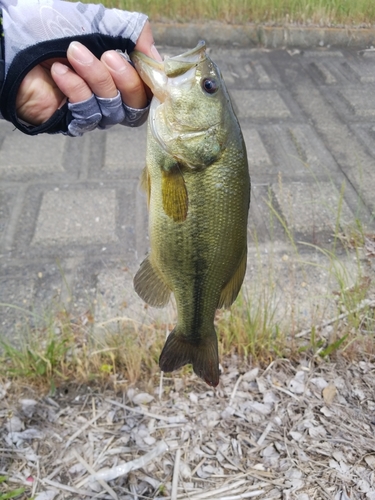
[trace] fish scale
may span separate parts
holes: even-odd
[[[240,127],[232,107],[229,96],[219,70],[206,54],[204,42],[200,42],[196,48],[160,63],[134,51],[131,57],[141,77],[153,92],[154,96],[150,111],[147,140],[146,169],[142,180],[148,194],[150,253],[142,263],[134,279],[135,291],[150,305],[162,307],[169,301],[170,293],[174,293],[177,309],[177,324],[168,337],[160,357],[159,364],[162,370],[169,372],[191,363],[196,374],[213,387],[219,383],[218,343],[214,325],[215,312],[218,307],[229,307],[240,291],[246,268],[247,242],[247,221],[250,198],[250,183],[246,151]]]

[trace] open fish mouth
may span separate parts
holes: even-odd
[[[205,58],[205,54],[206,46],[205,41],[201,40],[195,48],[188,51],[182,54],[165,59],[163,63],[164,65],[164,71],[167,76],[172,78],[180,75],[184,73],[200,62]]]
[[[169,77],[184,81],[184,74],[187,80],[190,76],[188,72],[192,69],[200,62],[204,60],[206,56],[206,46],[205,41],[200,41],[194,49],[191,49],[182,54],[167,58],[161,62],[155,60],[138,51],[131,52],[130,57],[142,79],[150,88],[155,96],[162,103],[168,95],[166,90]]]

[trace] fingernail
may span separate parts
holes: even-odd
[[[70,43],[68,50],[68,54],[78,62],[82,64],[87,65],[91,64],[93,62],[94,58],[93,54],[82,44],[78,42],[75,41]]]
[[[154,59],[160,62],[162,62],[162,58],[157,49],[156,50],[156,46],[153,44],[151,47],[151,53]]]
[[[68,70],[68,67],[65,65],[58,62],[55,62],[52,66],[52,70],[57,74],[62,75],[66,74]]]
[[[119,54],[115,51],[111,50],[104,53],[101,58],[103,62],[108,65],[108,67],[114,71],[119,72],[123,72],[127,70],[127,64],[128,64],[124,58]]]

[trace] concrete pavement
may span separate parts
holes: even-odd
[[[253,303],[261,304],[261,297],[266,294],[278,320],[291,322],[296,331],[309,327],[337,314],[337,293],[344,286],[350,287],[358,277],[358,267],[355,254],[336,244],[334,235],[343,232],[349,238],[359,221],[370,235],[374,230],[375,196],[375,51],[349,48],[273,49],[243,47],[227,48],[210,45],[210,55],[220,67],[234,102],[247,145],[252,184],[252,200],[249,225],[249,261],[245,287]],[[75,139],[62,136],[27,137],[14,130],[11,124],[1,121],[0,127],[0,333],[14,339],[15,332],[27,322],[32,325],[41,321],[37,318],[63,305],[76,317],[90,312],[98,323],[116,324],[115,317],[128,318],[141,322],[168,319],[174,310],[161,311],[145,307],[132,289],[132,277],[148,249],[146,200],[138,188],[139,175],[145,163],[146,127],[131,129],[117,126],[106,132],[97,131]],[[186,49],[159,46],[161,54],[177,54]],[[360,263],[370,277],[373,271],[367,259]]]

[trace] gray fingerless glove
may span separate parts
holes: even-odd
[[[122,102],[120,92],[118,92],[117,96],[113,98],[101,98],[93,94],[88,100],[77,103],[68,103],[68,108],[70,111],[73,119],[68,126],[68,134],[72,136],[80,136],[87,132],[97,128],[102,129],[106,129],[116,124],[120,124],[134,127],[143,124],[147,119],[149,107],[142,109],[131,108]]]

